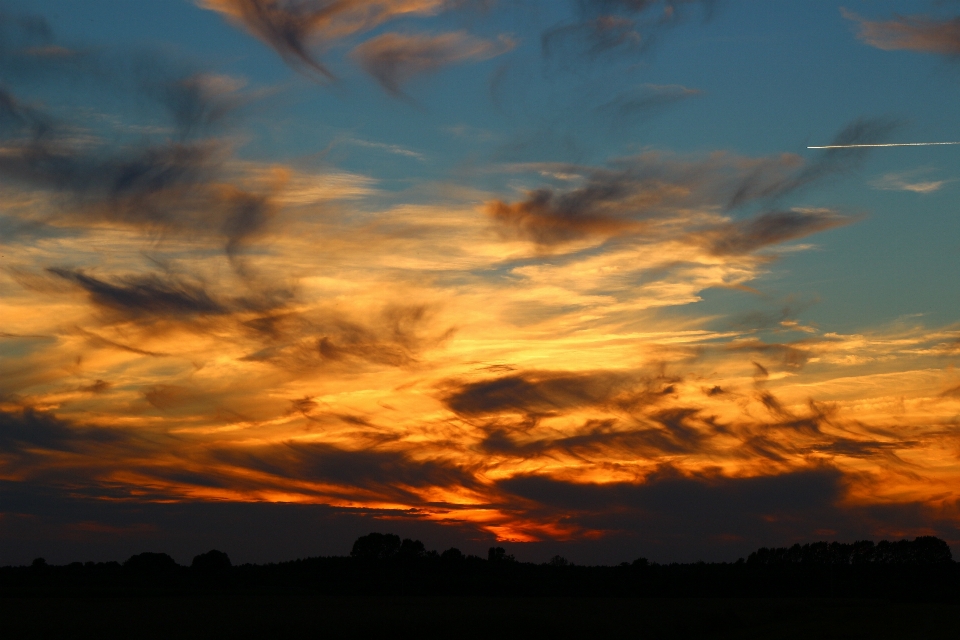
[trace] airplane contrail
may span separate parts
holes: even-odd
[[[830,149],[853,148],[876,147],[891,147],[914,146],[956,145],[960,145],[960,140],[953,142],[926,142],[904,143],[867,144],[830,145],[822,146],[808,146],[807,149]]]

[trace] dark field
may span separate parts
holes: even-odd
[[[806,599],[795,598],[759,599],[557,598],[502,598],[271,596],[80,598],[76,597],[0,598],[0,627],[4,638],[328,638],[448,637],[453,638],[549,637],[611,638],[814,638],[915,639],[960,638],[960,604],[902,603],[879,600]]]

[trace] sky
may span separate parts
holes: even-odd
[[[575,562],[735,560],[760,547],[815,541],[941,536],[960,552],[960,304],[959,145],[810,150],[809,146],[960,141],[960,2],[949,0],[212,0],[11,0],[0,3],[0,564],[116,560],[144,550],[168,552],[181,562],[214,547],[245,563],[347,553],[357,536],[380,530],[482,555],[494,543],[531,562],[561,554]]]

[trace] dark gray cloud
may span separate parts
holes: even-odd
[[[847,438],[838,438],[832,442],[811,447],[812,451],[822,452],[837,455],[860,458],[891,457],[897,462],[902,464],[904,462],[893,453],[898,450],[910,449],[917,446],[918,442],[906,440],[894,442],[870,440],[858,440]]]
[[[209,179],[216,150],[209,144],[161,144],[125,150],[115,155],[104,149],[78,148],[69,137],[43,134],[32,139],[9,144],[0,161],[0,180],[20,186],[66,194],[74,199],[64,213],[72,214],[73,222],[80,225],[102,219],[160,230],[182,228],[188,220],[201,230],[211,227],[200,212],[192,210],[204,185]]]
[[[698,15],[709,19],[718,0],[578,0],[575,4],[577,14],[575,20],[555,26],[545,31],[541,37],[542,50],[546,57],[563,57],[565,62],[580,56],[596,57],[601,54],[616,51],[646,51],[661,33]]]
[[[76,451],[83,442],[113,442],[119,440],[119,435],[113,431],[89,427],[77,427],[46,412],[37,411],[31,408],[25,408],[20,411],[13,412],[0,410],[0,453],[7,454],[32,448],[61,451]]]
[[[506,492],[556,508],[587,511],[623,507],[660,512],[686,513],[691,518],[701,510],[708,517],[736,522],[739,516],[750,514],[760,516],[785,511],[801,511],[834,505],[843,495],[843,474],[837,469],[826,467],[775,475],[746,478],[730,478],[720,475],[702,475],[686,476],[669,467],[647,477],[643,483],[578,484],[555,480],[540,476],[518,476],[499,482],[498,486]]]
[[[356,358],[372,362],[398,366],[413,363],[418,352],[427,342],[423,332],[429,313],[428,307],[421,305],[389,306],[381,312],[379,320],[368,326],[343,320],[333,322],[319,328],[323,335],[316,340],[316,349],[322,359],[334,361]]]
[[[99,379],[88,385],[84,385],[80,387],[80,391],[93,394],[102,394],[107,392],[112,388],[113,384],[101,379]]]
[[[25,483],[74,488],[94,488],[104,484],[98,479],[110,471],[113,462],[129,455],[141,455],[149,450],[150,444],[138,435],[124,430],[79,423],[63,419],[50,412],[38,410],[29,405],[17,410],[0,410],[0,470],[7,479],[17,479]],[[6,510],[0,504],[0,512]]]
[[[762,458],[782,464],[814,453],[828,456],[877,457],[906,471],[908,466],[894,452],[915,446],[912,441],[855,439],[842,435],[845,423],[834,406],[809,400],[805,409],[790,408],[762,384],[768,375],[764,366],[754,363],[758,369],[757,388],[748,395],[765,409],[758,415],[744,414],[734,420],[722,420],[708,410],[679,402],[675,387],[679,380],[657,379],[598,373],[575,375],[537,372],[521,374],[448,388],[444,401],[461,416],[474,420],[485,435],[478,447],[487,453],[526,459],[570,456],[586,461],[594,459],[601,464],[614,464],[618,460],[655,460],[665,455],[711,455],[750,459]],[[587,406],[607,410],[607,417],[587,420],[582,426],[561,436],[532,435],[532,429],[543,417],[569,415]],[[704,393],[741,404],[746,395],[713,388]],[[731,447],[730,437],[739,443]]]
[[[220,167],[228,149],[215,141],[150,143],[116,150],[102,145],[91,147],[76,145],[68,130],[44,129],[37,124],[30,137],[10,141],[0,159],[0,181],[68,196],[66,216],[55,220],[58,225],[84,225],[102,220],[117,222],[152,231],[202,234],[212,238],[221,237],[230,260],[237,262],[244,246],[266,228],[273,211],[269,195],[228,186]]]
[[[569,524],[601,524],[608,533],[601,539],[576,537],[572,540],[517,544],[498,542],[491,535],[464,522],[440,524],[410,512],[372,509],[349,509],[310,504],[211,502],[154,503],[96,499],[81,492],[0,480],[0,565],[28,565],[36,556],[56,565],[76,561],[121,561],[146,549],[162,550],[187,565],[193,556],[215,547],[228,553],[234,564],[286,561],[299,557],[347,555],[354,540],[373,531],[385,531],[423,541],[428,549],[460,548],[465,553],[485,556],[488,546],[504,546],[521,560],[544,562],[557,553],[579,564],[614,564],[643,557],[660,562],[709,560],[731,562],[761,547],[824,539],[852,540],[891,537],[890,530],[933,532],[948,540],[960,540],[960,529],[942,514],[921,503],[835,509],[831,504],[838,485],[828,472],[809,472],[780,480],[764,478],[753,487],[737,486],[737,480],[720,481],[660,486],[666,505],[656,511],[627,507],[618,516],[588,507],[567,508]],[[571,494],[579,493],[578,505],[596,495],[603,508],[616,504],[600,485],[568,486],[547,481],[537,488],[529,477],[518,482],[517,491],[568,503]],[[766,517],[758,517],[756,510],[738,508],[749,493],[782,500],[779,509],[764,509]],[[792,501],[797,495],[815,497],[795,506]],[[696,514],[701,507],[710,517],[700,521]]]
[[[233,0],[199,0],[200,6],[220,12],[272,48],[291,67],[317,79],[334,80],[335,76],[320,59],[320,53],[336,41],[362,33],[391,20],[411,16],[427,16],[450,9],[462,9],[475,6],[482,7],[488,4],[488,0]],[[434,48],[429,50],[421,50],[419,56],[407,57],[407,63],[413,62],[422,69],[436,61],[439,52]],[[398,68],[391,72],[383,72],[393,78],[406,74]],[[375,73],[375,77],[382,81],[381,76]]]
[[[780,365],[788,369],[800,369],[817,353],[814,348],[805,341],[799,341],[792,343],[772,343],[764,342],[758,339],[747,339],[730,344],[724,347],[725,351],[763,354],[768,357],[777,359]],[[757,370],[757,377],[764,378],[769,376],[768,368],[757,362],[753,362]]]
[[[288,64],[300,70],[332,80],[334,76],[311,49],[311,38],[318,36],[338,14],[356,9],[357,2],[334,0],[208,0],[199,4],[222,12],[239,22],[254,35],[276,51]]]
[[[441,344],[455,333],[453,328],[436,330],[432,323],[433,309],[426,305],[410,304],[406,305],[388,305],[361,321],[332,312],[309,315],[290,313],[268,313],[244,324],[254,336],[265,344],[264,348],[245,356],[246,360],[271,362],[282,367],[298,369],[319,367],[350,368],[367,363],[399,367],[416,364],[423,349]]]
[[[350,499],[360,492],[371,493],[381,500],[397,500],[414,506],[423,500],[406,488],[446,487],[478,487],[477,481],[471,471],[441,460],[417,460],[402,452],[375,449],[359,450],[347,450],[329,444],[316,442],[288,442],[283,444],[265,447],[224,449],[212,453],[215,460],[242,470],[253,470],[273,476],[278,482],[277,488],[282,489],[286,480],[295,479],[303,481],[327,483],[343,487],[343,498]],[[331,488],[325,495],[338,493],[336,488]]]
[[[586,237],[606,238],[655,233],[649,223],[661,219],[677,218],[697,208],[719,208],[730,213],[752,207],[771,207],[783,198],[817,182],[854,170],[864,158],[864,149],[836,149],[824,151],[807,164],[792,154],[751,160],[717,152],[706,158],[688,160],[653,152],[610,162],[606,167],[559,166],[555,169],[569,175],[585,175],[580,185],[568,189],[542,188],[529,192],[527,199],[513,203],[494,201],[488,204],[488,214],[504,235],[526,239],[546,248]],[[717,254],[742,254],[850,223],[853,219],[825,210],[773,209],[728,224],[692,230],[688,239]],[[834,137],[835,144],[881,141],[896,125],[885,121],[856,121]]]
[[[45,192],[54,198],[56,214],[43,210],[6,215],[2,225],[16,229],[22,235],[38,235],[43,224],[58,228],[82,228],[105,221],[123,224],[154,233],[189,233],[222,242],[225,251],[239,273],[250,276],[241,254],[252,239],[262,233],[273,216],[272,192],[252,192],[238,186],[225,166],[232,152],[229,138],[220,135],[251,99],[238,80],[196,71],[191,66],[160,54],[141,51],[100,51],[86,55],[89,66],[64,68],[62,57],[47,53],[61,49],[48,26],[26,29],[25,25],[47,24],[33,17],[0,16],[0,29],[42,38],[45,47],[27,46],[14,38],[0,43],[0,57],[20,56],[2,68],[16,68],[24,59],[31,63],[31,72],[0,77],[0,184]],[[66,87],[68,82],[96,87],[115,104],[143,111],[154,121],[136,141],[124,133],[124,124],[105,126],[116,114],[108,113],[94,125],[85,120],[69,121],[53,116],[51,111],[18,96],[18,91],[36,83]],[[79,104],[78,114],[88,113],[90,104]]]
[[[767,329],[784,330],[796,330],[798,325],[794,323],[799,315],[816,303],[817,299],[800,299],[791,295],[782,300],[768,300],[776,306],[763,310],[753,310],[732,314],[726,322],[725,327],[741,330],[763,330]],[[758,292],[751,291],[754,295]]]
[[[0,88],[0,135],[4,140],[28,132],[34,135],[43,135],[51,126],[52,120],[40,111],[23,104],[7,90]]]
[[[222,235],[226,238],[225,251],[238,273],[249,278],[251,274],[242,256],[243,249],[266,229],[275,212],[268,195],[252,193],[238,189],[229,189],[221,199],[226,205],[225,212],[220,228]]]
[[[507,428],[495,427],[481,443],[482,450],[492,453],[522,458],[532,458],[563,453],[584,459],[594,456],[600,459],[607,455],[652,458],[662,455],[678,455],[702,453],[710,448],[709,440],[716,432],[716,427],[695,408],[676,407],[651,412],[648,417],[627,421],[630,426],[626,427],[617,420],[590,420],[576,434],[559,438],[537,440],[519,443]],[[638,423],[643,426],[632,426]]]
[[[750,253],[766,247],[801,238],[822,231],[850,224],[854,219],[828,211],[791,210],[767,212],[750,219],[737,221],[696,234],[704,241],[711,252],[717,255],[738,255]]]
[[[81,269],[48,268],[47,273],[57,280],[66,282],[86,294],[91,305],[100,312],[98,320],[105,324],[132,322],[149,333],[172,323],[199,328],[237,326],[256,342],[263,345],[262,353],[248,358],[252,360],[275,361],[279,366],[286,363],[282,352],[290,349],[289,343],[314,340],[316,326],[298,314],[285,311],[294,293],[281,287],[264,292],[252,287],[242,295],[229,295],[217,290],[204,280],[168,271],[105,277],[95,276]],[[88,345],[97,348],[114,348],[149,357],[167,357],[169,353],[146,349],[137,343],[132,344],[105,337],[93,331],[77,327],[74,331],[85,338]],[[288,314],[296,319],[270,332],[257,327],[271,324],[271,319]],[[28,282],[28,286],[38,286],[33,282]]]
[[[451,383],[445,394],[444,401],[451,410],[465,416],[478,416],[507,412],[517,412],[535,415],[546,415],[578,407],[593,406],[610,403],[619,395],[631,391],[632,387],[640,385],[621,374],[602,372],[571,373],[559,372],[527,372],[478,382],[464,383]]]
[[[708,474],[685,476],[667,467],[640,483],[577,484],[536,476],[516,477],[497,483],[506,498],[513,495],[529,509],[531,502],[541,505],[542,513],[565,513],[564,525],[606,531],[605,543],[628,557],[642,556],[660,560],[733,560],[761,546],[782,545],[821,539],[868,539],[886,535],[892,526],[902,531],[934,531],[948,539],[957,539],[958,531],[955,520],[924,505],[912,503],[882,507],[840,505],[845,492],[844,475],[837,469],[823,465],[781,474],[747,478],[735,478]],[[590,554],[589,545],[580,543],[569,546]],[[543,547],[560,548],[556,543],[543,543]]]
[[[528,199],[517,203],[493,202],[488,206],[488,212],[492,219],[504,231],[544,246],[555,245],[593,235],[604,236],[613,236],[632,228],[632,224],[618,216],[591,210],[590,205],[597,201],[602,205],[621,190],[617,184],[607,185],[602,195],[590,187],[558,195],[553,189],[539,189],[528,194]]]
[[[513,42],[505,37],[498,42],[479,39],[461,31],[435,35],[429,34],[409,34],[389,33],[370,39],[354,49],[351,55],[387,92],[396,97],[403,96],[402,86],[415,77],[434,72],[447,65],[470,60],[484,60],[502,54],[513,47]]]
[[[30,83],[57,75],[71,74],[81,71],[89,72],[95,69],[96,65],[90,52],[63,45],[56,40],[53,29],[45,17],[35,14],[9,11],[0,6],[0,82],[9,82],[13,81]]]
[[[664,85],[644,84],[622,93],[615,98],[595,108],[599,116],[620,121],[645,117],[661,111],[670,106],[697,96],[702,95],[701,91],[678,85]]]
[[[173,64],[156,56],[145,56],[133,68],[137,88],[158,104],[170,119],[181,139],[209,135],[236,118],[252,98],[241,91],[242,83],[232,78],[199,72]]]
[[[467,525],[441,524],[423,519],[419,514],[397,510],[335,508],[324,505],[258,502],[152,502],[121,500],[104,500],[84,492],[20,482],[0,481],[0,566],[29,564],[35,557],[43,557],[53,564],[64,564],[75,561],[121,561],[148,548],[171,554],[179,563],[188,565],[195,555],[216,547],[228,553],[234,564],[287,561],[300,557],[348,555],[354,540],[373,531],[390,531],[405,537],[423,540],[428,548],[442,550],[452,546],[483,557],[495,541],[492,535]]]
[[[811,162],[804,164],[801,170],[779,183],[767,184],[760,176],[755,180],[744,180],[738,191],[730,201],[730,206],[735,207],[743,202],[761,198],[780,197],[834,177],[841,177],[850,174],[860,167],[869,154],[869,148],[832,148],[818,151]],[[828,146],[835,146],[884,143],[903,124],[899,121],[888,118],[859,118],[849,123],[833,137]]]
[[[131,345],[106,338],[93,332],[82,329],[78,327],[76,330],[78,334],[84,337],[89,345],[96,348],[112,348],[149,357],[166,357],[170,355],[163,352],[152,351],[141,349]],[[128,317],[121,314],[121,318]]]
[[[175,279],[163,279],[156,275],[128,276],[113,284],[86,274],[82,271],[57,268],[50,268],[51,273],[75,284],[87,292],[95,305],[109,309],[130,317],[187,317],[207,315],[221,315],[228,312],[228,307],[212,298],[202,285]]]

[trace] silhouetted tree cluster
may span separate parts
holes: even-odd
[[[508,555],[503,547],[491,547],[488,551],[488,561],[492,563],[514,562],[516,561],[514,555]]]
[[[144,552],[131,557],[123,563],[123,569],[130,574],[139,576],[156,577],[171,575],[177,572],[180,567],[171,556],[163,553]]]
[[[366,561],[379,561],[391,559],[397,555],[400,550],[402,543],[400,537],[392,534],[371,533],[357,539],[354,543],[350,554],[353,558]]]
[[[851,544],[819,542],[805,545],[796,544],[788,548],[762,548],[750,554],[747,560],[747,564],[778,565],[798,564],[827,566],[834,565],[889,564],[894,565],[933,565],[953,562],[951,550],[945,541],[932,536],[922,536],[912,541],[902,540],[894,542],[885,541],[875,544],[871,541],[858,541]]]

